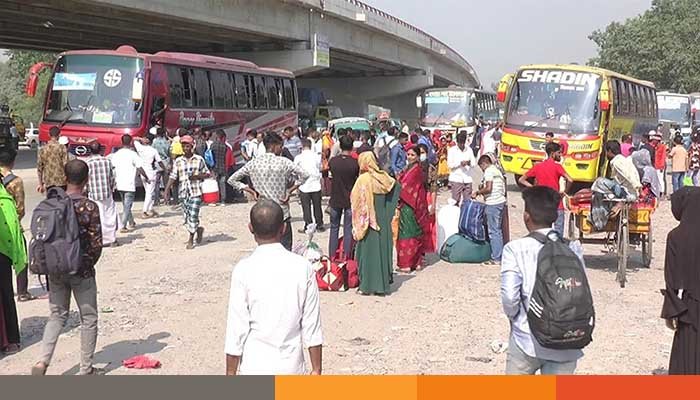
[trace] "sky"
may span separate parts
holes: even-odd
[[[498,82],[505,74],[513,72],[521,65],[535,63],[570,63],[575,62],[583,64],[596,55],[596,45],[587,38],[595,29],[603,29],[613,21],[622,22],[628,18],[636,16],[650,8],[651,0],[429,0],[363,0],[371,5],[404,20],[436,37],[461,54],[475,68],[484,88],[490,89],[492,82]]]

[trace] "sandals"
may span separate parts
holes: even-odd
[[[2,350],[5,355],[13,355],[19,353],[21,346],[18,344],[10,344]]]
[[[20,302],[26,302],[30,301],[35,300],[38,298],[28,293],[25,294],[22,294],[18,295],[18,297],[17,301]]]
[[[500,263],[498,261],[492,260],[490,260],[483,263],[482,264],[482,265],[487,266],[500,266]]]

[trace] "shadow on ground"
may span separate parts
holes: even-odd
[[[163,350],[168,344],[160,341],[171,336],[169,332],[161,332],[150,335],[147,339],[127,340],[118,342],[105,346],[95,354],[94,360],[94,364],[98,366],[105,364],[104,371],[107,374],[121,367],[123,361],[137,355],[153,355]],[[78,373],[81,365],[77,364],[62,374],[64,375],[74,375]]]

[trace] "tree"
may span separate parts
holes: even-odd
[[[38,123],[41,118],[43,103],[43,95],[47,86],[49,78],[49,73],[44,73],[40,78],[36,97],[32,98],[25,95],[25,83],[30,67],[36,63],[41,62],[53,62],[55,58],[53,54],[34,51],[20,50],[11,50],[7,52],[9,59],[6,63],[0,64],[0,104],[7,104],[14,113],[22,118],[27,122],[33,122]]]
[[[613,22],[603,30],[594,31],[589,37],[598,47],[598,56],[589,61],[589,65],[597,66],[632,76],[641,79],[655,82],[658,88],[681,92],[700,91],[700,34],[697,28],[700,24],[700,9],[696,0],[654,0],[650,9],[644,13],[623,23]]]

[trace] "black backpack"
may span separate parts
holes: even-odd
[[[378,140],[382,140],[383,145],[376,150],[376,157],[378,165],[383,171],[387,172],[391,172],[391,144],[395,142],[397,138],[389,137],[385,137]],[[398,142],[397,145],[401,145]]]
[[[74,208],[72,199],[60,187],[53,187],[48,190],[46,199],[40,202],[33,212],[31,223],[32,238],[29,244],[29,268],[32,273],[40,275],[74,275],[82,268],[82,263],[78,220]]]
[[[545,348],[561,350],[582,349],[591,342],[595,323],[595,314],[590,287],[582,263],[564,239],[552,240],[549,235],[559,235],[555,232],[551,232],[546,236],[540,233],[534,232],[528,236],[544,244],[538,256],[537,274],[527,313],[530,330],[540,345]]]

